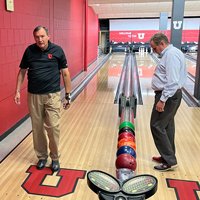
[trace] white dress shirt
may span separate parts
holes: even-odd
[[[187,79],[187,68],[186,61],[184,55],[179,49],[175,47],[174,48],[172,44],[166,48],[162,51],[160,55],[161,57],[160,61],[156,67],[152,78],[152,82],[151,85],[153,90],[158,91],[162,91],[162,94],[160,100],[164,102],[166,102],[168,98],[174,95],[178,89],[182,88],[185,83]]]

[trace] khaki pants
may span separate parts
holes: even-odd
[[[56,92],[58,93],[53,93],[41,95],[28,93],[28,107],[32,123],[33,135],[33,143],[35,152],[39,160],[40,159],[47,159],[48,157],[48,145],[49,143],[50,155],[51,159],[54,160],[58,160],[60,156],[59,150],[58,150],[60,131],[59,125],[60,123],[60,107],[61,103],[60,96],[60,92]],[[48,143],[47,137],[48,135],[49,141]]]

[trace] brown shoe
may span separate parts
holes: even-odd
[[[160,163],[164,162],[162,161],[162,157],[154,157],[156,156],[152,157],[152,161],[159,163]]]

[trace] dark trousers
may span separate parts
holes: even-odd
[[[175,165],[178,163],[177,162],[175,154],[175,142],[174,144],[175,136],[175,128],[174,117],[180,105],[182,97],[182,92],[181,90],[177,90],[177,92],[165,102],[164,112],[158,112],[156,109],[156,105],[160,99],[161,95],[161,93],[156,93],[155,98],[155,102],[152,111],[150,123],[150,126],[153,138],[157,149],[161,156],[163,160],[163,163],[168,165],[169,166]]]

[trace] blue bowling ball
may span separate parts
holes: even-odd
[[[129,154],[132,155],[136,160],[136,153],[134,149],[132,147],[128,146],[121,146],[117,151],[117,157],[122,154]]]

